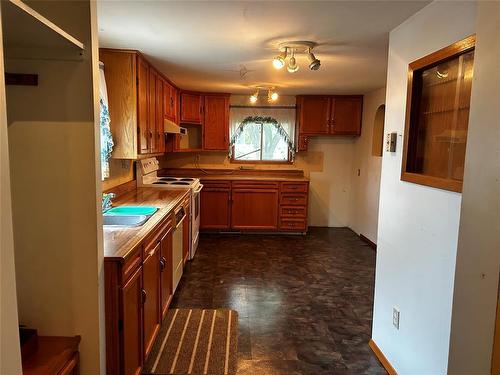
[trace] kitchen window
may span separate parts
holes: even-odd
[[[292,161],[295,150],[293,139],[295,131],[295,109],[291,108],[231,108],[231,133],[230,154],[232,162],[265,163],[287,163]]]

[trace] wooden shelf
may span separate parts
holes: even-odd
[[[20,0],[6,0],[1,2],[2,12],[3,33],[5,52],[6,58],[53,59],[63,58],[66,59],[78,59],[82,55],[85,48],[84,44],[55,24]]]

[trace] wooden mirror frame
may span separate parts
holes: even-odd
[[[408,157],[408,147],[410,142],[410,138],[415,136],[416,125],[414,126],[417,114],[412,111],[414,72],[430,68],[441,63],[471,51],[475,49],[475,34],[415,61],[409,64],[407,92],[406,113],[402,162],[401,180],[451,191],[458,192],[462,192],[463,181],[439,177],[407,171]]]

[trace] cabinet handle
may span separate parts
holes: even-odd
[[[142,304],[145,304],[147,299],[147,294],[145,290],[143,289],[141,290],[142,300]]]
[[[165,268],[166,264],[166,260],[163,256],[160,260],[160,268],[162,272]]]

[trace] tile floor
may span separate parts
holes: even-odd
[[[387,374],[368,347],[371,329],[374,282],[375,252],[361,241],[355,233],[346,228],[311,228],[308,236],[233,235],[203,234],[195,260],[188,265],[171,307],[215,308],[225,307],[237,310],[239,314],[239,374],[244,375],[302,375]]]

